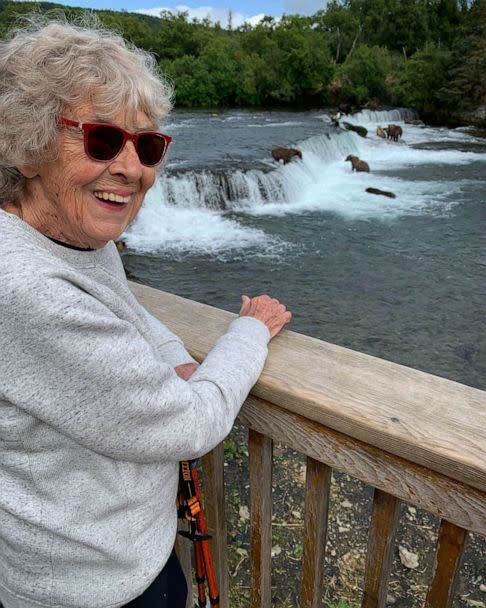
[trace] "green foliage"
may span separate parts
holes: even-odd
[[[163,11],[159,17],[104,10],[95,12],[105,27],[116,30],[136,45],[154,53],[161,68],[175,83],[177,105],[187,107],[241,106],[246,107],[284,105],[292,107],[319,106],[344,102],[410,105],[419,110],[434,112],[445,106],[451,110],[474,107],[486,101],[486,0],[330,0],[324,8],[312,16],[285,15],[279,20],[268,16],[255,26],[247,24],[226,30],[208,20],[190,20],[188,13]],[[84,10],[43,2],[18,2],[0,0],[0,38],[5,36],[23,14],[61,10],[70,19],[82,16]]]
[[[405,65],[405,70],[399,88],[401,88],[401,97],[404,104],[416,108],[420,111],[431,112],[436,108],[441,106],[443,101],[440,93],[447,80],[448,70],[450,62],[450,52],[437,47],[434,43],[430,43],[422,50],[416,52]]]
[[[462,110],[473,109],[481,105],[486,105],[486,0],[475,0],[461,30],[461,35],[456,37],[452,52],[452,63],[447,83],[443,85],[441,92],[442,97],[448,101],[452,107],[457,107]]]
[[[207,67],[201,59],[189,55],[185,55],[172,61],[164,60],[160,62],[161,69],[172,81],[176,83],[176,105],[183,107],[212,107],[218,105],[218,96],[211,80],[210,73]]]
[[[326,10],[318,11],[313,17],[313,22],[316,27],[325,34],[333,63],[339,63],[345,59],[351,50],[355,38],[360,29],[360,21],[352,12],[341,5],[336,0],[332,0],[327,6]]]
[[[333,72],[330,55],[323,33],[312,29],[309,18],[293,16],[285,16],[271,34],[276,49],[272,54],[275,62],[273,66],[274,74],[275,88],[270,92],[270,96],[277,101],[299,103],[300,100],[307,98],[316,98],[322,102],[325,98],[325,90],[331,79]]]
[[[206,45],[198,58],[208,71],[211,84],[215,91],[218,101],[218,105],[223,105],[227,106],[234,105],[235,90],[238,77],[238,64],[235,58],[238,48],[231,37],[218,37],[214,36]]]
[[[268,95],[268,91],[272,90],[274,86],[273,75],[269,73],[266,62],[262,57],[255,53],[240,54],[237,59],[239,64],[240,76],[236,84],[235,95],[235,103],[237,106],[248,107],[263,106]]]
[[[386,45],[391,50],[401,51],[407,57],[420,48],[425,44],[429,37],[428,18],[426,7],[426,3],[421,0],[387,0],[385,3],[385,12],[381,20],[378,30],[380,39],[377,40],[378,44]]]
[[[394,71],[396,62],[392,53],[385,48],[376,46],[371,47],[361,44],[356,50],[339,68],[338,75],[341,82],[341,87],[343,95],[346,99],[357,104],[361,104],[371,99],[387,101],[389,94],[387,82]]]
[[[235,460],[241,460],[248,457],[247,445],[238,443],[230,436],[224,440],[224,446],[225,462],[229,462]],[[241,497],[236,494],[237,501],[237,506],[239,506]]]

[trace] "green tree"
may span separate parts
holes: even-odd
[[[365,43],[371,46],[383,46],[391,50],[396,50],[402,52],[406,58],[422,47],[429,38],[427,0],[349,0],[348,5],[351,12],[356,15],[362,26],[361,42]]]
[[[346,8],[338,3],[337,0],[333,0],[327,4],[326,10],[318,11],[313,17],[313,22],[317,31],[323,31],[326,35],[326,39],[332,59],[333,63],[339,63],[345,60],[351,49],[355,38],[360,28],[360,23],[356,15]]]
[[[313,30],[311,19],[307,17],[291,16],[285,16],[274,30],[272,36],[274,44],[273,63],[277,78],[274,89],[270,93],[271,97],[280,102],[302,104],[306,100],[314,98],[321,101],[325,99],[327,86],[331,80],[333,71],[326,38],[322,31]]]
[[[449,51],[438,47],[433,43],[426,45],[424,49],[418,51],[407,61],[401,85],[402,99],[404,104],[415,108],[422,112],[431,113],[440,111],[443,104],[441,90],[447,80],[448,71],[451,55]]]
[[[197,22],[190,23],[188,20],[188,12],[183,12],[173,13],[169,11],[162,11],[160,19],[160,28],[158,34],[158,52],[159,56],[165,59],[171,59],[180,58],[186,55],[198,56],[201,50],[201,38],[199,28],[204,26],[198,26]]]
[[[272,77],[273,73],[269,69],[264,59],[259,55],[255,53],[246,54],[240,53],[237,57],[239,68],[239,77],[236,84],[235,93],[235,104],[238,106],[263,106],[268,97],[269,92],[273,87]]]
[[[217,96],[218,104],[226,106],[234,104],[236,90],[239,71],[239,67],[237,59],[237,52],[240,50],[234,38],[226,35],[222,36],[215,36],[207,42],[207,44],[201,53],[199,58],[201,62],[205,67],[208,73],[211,84]]]
[[[450,49],[457,35],[460,31],[460,27],[467,11],[467,4],[465,1],[451,0],[428,0],[427,8],[430,38],[433,41],[440,47],[445,46]]]
[[[481,105],[486,105],[486,0],[476,0],[472,5],[461,32],[461,36],[457,36],[453,51],[453,59],[448,81],[443,87],[441,92],[443,96],[453,107],[462,110],[469,110],[474,109]]]
[[[275,101],[273,94],[278,88],[280,76],[279,66],[281,59],[281,52],[274,34],[276,23],[273,18],[266,18],[253,28],[247,24],[239,29],[240,41],[242,52],[241,59],[242,79],[246,80],[245,90],[253,91],[252,95],[258,97],[261,103]],[[238,98],[243,95],[243,81],[239,83]]]
[[[190,107],[271,105],[282,104],[298,107],[347,101],[361,103],[372,99],[382,103],[399,103],[415,106],[421,110],[436,111],[445,106],[452,109],[469,109],[486,103],[486,0],[332,0],[313,16],[285,15],[279,21],[267,15],[256,27],[249,24],[227,30],[207,20],[189,20],[188,13],[164,11],[160,17],[104,10],[95,12],[106,27],[121,33],[136,45],[155,54],[162,69],[175,81],[178,105]],[[0,37],[5,36],[23,13],[58,11],[71,19],[83,16],[83,10],[45,2],[19,2],[0,0]]]
[[[339,68],[337,74],[341,84],[342,94],[344,98],[355,103],[361,104],[371,99],[385,102],[388,96],[387,77],[392,71],[393,62],[391,54],[387,49],[376,46],[370,47],[361,43],[350,57]]]
[[[172,61],[163,59],[160,63],[160,69],[176,84],[176,104],[181,107],[213,107],[218,105],[218,97],[210,78],[210,74],[205,64],[201,59],[186,55]]]

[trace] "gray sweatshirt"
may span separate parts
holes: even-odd
[[[197,458],[217,445],[229,432],[242,403],[262,371],[270,333],[262,322],[249,317],[235,319],[188,382],[179,379],[173,367],[193,361],[178,338],[138,304],[128,287],[121,262],[113,242],[96,251],[77,251],[55,244],[15,216],[0,210],[0,602],[7,608],[36,608],[43,606],[70,608],[120,607],[142,593],[162,569],[172,549],[176,532],[175,503],[179,460]]]

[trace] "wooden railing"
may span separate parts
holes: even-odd
[[[420,507],[440,518],[434,566],[425,602],[426,608],[451,606],[460,562],[470,531],[486,537],[486,392],[285,330],[270,345],[270,353],[263,374],[240,412],[239,419],[249,430],[251,608],[271,608],[272,446],[274,441],[281,442],[307,456],[304,531],[300,608],[316,608],[321,605],[331,474],[333,468],[375,487],[368,540],[362,602],[362,608],[384,607],[401,501]],[[221,310],[132,283],[133,291],[144,306],[181,337],[193,356],[201,362],[235,315]],[[224,486],[223,479],[223,449],[222,444],[203,459],[206,509],[213,537],[213,550],[220,580],[221,608],[229,608]]]

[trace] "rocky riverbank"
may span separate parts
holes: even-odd
[[[446,108],[444,111],[432,112],[425,112],[420,114],[420,118],[428,124],[439,126],[446,126],[450,128],[464,127],[469,126],[476,127],[481,130],[486,130],[486,105],[482,105],[474,110],[450,113]]]

